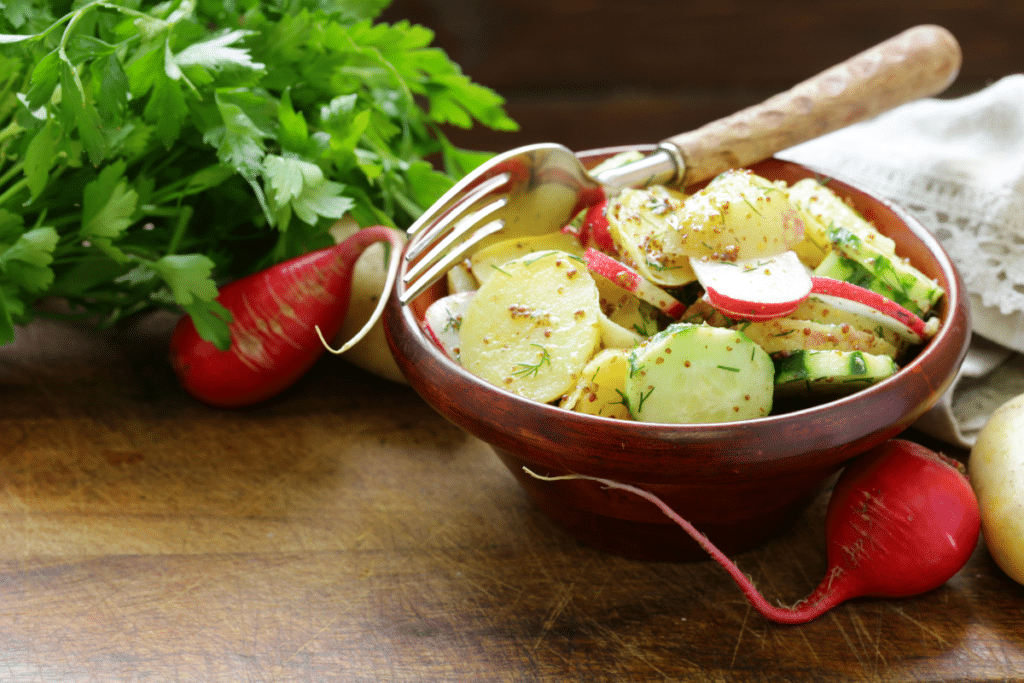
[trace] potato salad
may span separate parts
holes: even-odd
[[[526,398],[605,418],[665,423],[706,423],[765,417],[796,401],[819,401],[856,391],[892,376],[911,353],[937,332],[939,321],[934,309],[945,293],[939,285],[897,254],[895,244],[826,185],[809,178],[788,185],[742,169],[726,172],[691,194],[660,186],[625,190],[581,212],[562,232],[501,242],[482,248],[448,274],[449,294],[429,305],[423,327],[450,358],[487,382]]]

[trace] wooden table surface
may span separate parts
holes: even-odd
[[[284,397],[254,411],[211,410],[182,395],[164,359],[169,320],[159,315],[128,331],[102,336],[47,322],[20,331],[16,345],[0,349],[0,681],[623,681],[993,681],[1024,677],[1024,589],[998,571],[982,545],[959,576],[932,593],[899,601],[857,600],[803,627],[779,627],[753,612],[724,571],[711,562],[672,564],[635,562],[583,547],[564,535],[534,508],[488,448],[439,417],[407,387],[384,382],[331,356]],[[804,596],[824,573],[822,500],[785,535],[735,559],[771,599],[791,603]]]

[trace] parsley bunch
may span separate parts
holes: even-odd
[[[13,341],[14,327],[42,314],[33,304],[45,297],[67,302],[59,315],[103,327],[158,306],[190,313],[203,337],[226,349],[229,339],[226,311],[215,302],[218,284],[332,242],[327,229],[337,218],[349,213],[360,225],[385,224],[403,228],[485,155],[455,148],[438,128],[442,124],[514,130],[497,93],[471,82],[442,50],[432,47],[432,31],[403,21],[390,25],[374,21],[389,0],[173,0],[156,4],[142,0],[95,0],[71,3],[12,0],[0,6],[0,345]],[[442,171],[426,160],[440,158]]]

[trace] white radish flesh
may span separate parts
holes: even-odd
[[[775,256],[733,261],[717,261],[708,259],[692,258],[691,265],[699,281],[704,288],[709,302],[728,316],[748,320],[764,320],[788,315],[810,294],[812,286],[811,277],[795,252],[787,251]]]
[[[426,332],[450,359],[460,363],[461,351],[461,339],[460,330],[465,313],[475,293],[471,291],[451,294],[434,301],[427,309],[424,315],[423,324]]]

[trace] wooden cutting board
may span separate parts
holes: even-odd
[[[487,447],[440,418],[408,388],[379,380],[331,356],[298,386],[270,404],[246,411],[214,411],[182,394],[164,358],[171,319],[158,315],[129,330],[103,336],[43,321],[21,331],[16,344],[0,350],[0,679],[5,682],[70,681],[726,681],[1007,680],[1024,676],[1024,588],[1004,577],[981,546],[967,567],[942,589],[901,601],[858,600],[800,628],[774,626],[752,611],[725,573],[711,562],[684,564],[641,563],[597,552],[573,542],[535,510]],[[822,499],[784,536],[736,558],[770,599],[788,603],[803,597],[824,573]]]

